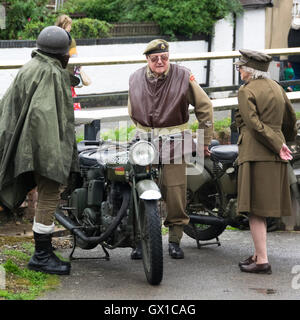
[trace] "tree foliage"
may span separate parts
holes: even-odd
[[[20,31],[24,30],[27,24],[31,22],[45,21],[48,16],[51,12],[45,7],[49,0],[29,0],[25,1],[21,0],[6,0],[5,3],[7,8],[6,11],[6,28],[0,31],[0,39],[17,39]]]
[[[64,5],[62,11],[67,14],[78,13],[83,13],[86,17],[90,18],[97,19],[109,22],[117,22],[121,20],[123,14],[126,7],[124,4],[124,0],[88,0],[90,1],[82,0],[68,0]]]
[[[242,7],[239,0],[220,0],[216,1],[208,0],[186,0],[184,1],[172,0],[92,0],[88,1],[84,0],[68,0],[64,8],[64,12],[71,13],[80,12],[85,14],[89,17],[106,21],[111,23],[116,22],[148,22],[152,21],[157,23],[160,27],[161,33],[172,36],[177,35],[191,36],[200,33],[211,34],[216,21],[227,16],[230,13],[238,13],[242,12]]]
[[[171,36],[182,35],[190,37],[199,33],[212,34],[213,30],[213,26],[217,20],[225,17],[230,13],[238,13],[242,12],[242,7],[239,0],[186,0],[182,1],[174,0],[67,0],[60,13],[72,14],[79,13],[84,14],[87,19],[94,19],[87,22],[82,19],[73,19],[74,23],[74,29],[72,33],[76,37],[90,38],[95,36],[99,37],[108,35],[109,26],[106,22],[110,23],[125,22],[156,22],[159,26],[162,34]],[[54,24],[57,14],[53,15],[46,7],[48,0],[6,0],[7,7],[6,14],[6,29],[0,31],[0,39],[35,39],[43,27]],[[81,28],[86,31],[80,31]],[[96,20],[100,20],[99,24]]]
[[[169,0],[157,0],[153,1],[149,0],[134,0],[132,1],[127,1],[130,9],[128,11],[127,18],[131,20],[154,21],[158,23],[163,34],[176,35],[183,35],[190,36],[201,33],[210,34],[212,33],[213,25],[217,20],[225,17],[231,12],[240,12],[241,8],[239,1],[221,0],[217,1],[205,0],[189,0],[185,1]]]
[[[73,20],[71,33],[73,37],[77,39],[81,39],[86,38],[86,39],[93,38],[101,38],[108,37],[111,26],[111,25],[104,21],[101,21],[97,19],[85,18],[81,19],[75,19]]]

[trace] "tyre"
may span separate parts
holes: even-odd
[[[223,196],[222,196],[219,185],[212,180],[210,180],[203,185],[197,190],[195,194],[188,191],[187,200],[187,213],[195,215],[206,215],[204,216],[212,215],[219,216],[222,211]],[[184,226],[184,232],[190,237],[197,240],[204,241],[213,239],[217,237],[225,230],[226,226],[207,225],[201,224],[190,223]],[[199,209],[195,209],[196,206]]]
[[[162,243],[161,224],[161,220],[158,211],[158,206],[156,200],[143,200],[139,199],[139,211],[140,227],[141,243],[144,269],[147,280],[151,285],[157,285],[161,282],[163,275],[163,256]]]

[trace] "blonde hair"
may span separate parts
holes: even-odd
[[[66,29],[67,26],[72,24],[72,19],[68,16],[64,14],[65,15],[62,15],[58,17],[56,22],[55,25],[64,29]]]

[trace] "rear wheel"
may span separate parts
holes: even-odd
[[[219,186],[212,180],[210,180],[202,186],[198,191],[197,189],[197,194],[192,196],[192,193],[188,191],[187,200],[188,200],[187,211],[188,214],[210,216],[219,216],[222,210],[222,195]],[[190,223],[184,226],[184,232],[189,236],[194,239],[205,241],[213,239],[219,236],[225,229],[227,225],[222,225],[220,226]]]
[[[148,282],[152,285],[157,285],[161,282],[163,275],[163,254],[162,245],[161,222],[158,210],[157,200],[140,200],[139,205],[139,215],[141,230],[140,229],[143,261],[144,269],[146,276]]]

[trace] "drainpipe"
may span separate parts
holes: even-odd
[[[208,87],[209,87],[210,75],[210,71],[211,59],[208,59],[207,62],[206,70],[207,68],[206,77],[206,82],[205,86]],[[208,52],[211,52],[212,42],[212,37],[210,34],[208,37]]]
[[[236,15],[234,12],[233,17],[233,36],[232,51],[235,51],[236,49]],[[233,83],[231,84],[235,85],[236,75],[235,68],[233,68]]]
[[[233,14],[233,37],[232,50],[235,51],[236,49],[236,14]],[[238,132],[231,131],[231,136],[230,140],[231,144],[236,144],[239,136]],[[233,69],[233,85],[235,85],[236,79],[236,72],[234,67]],[[234,114],[235,110],[232,109],[231,112],[231,124],[235,119],[235,118]]]

